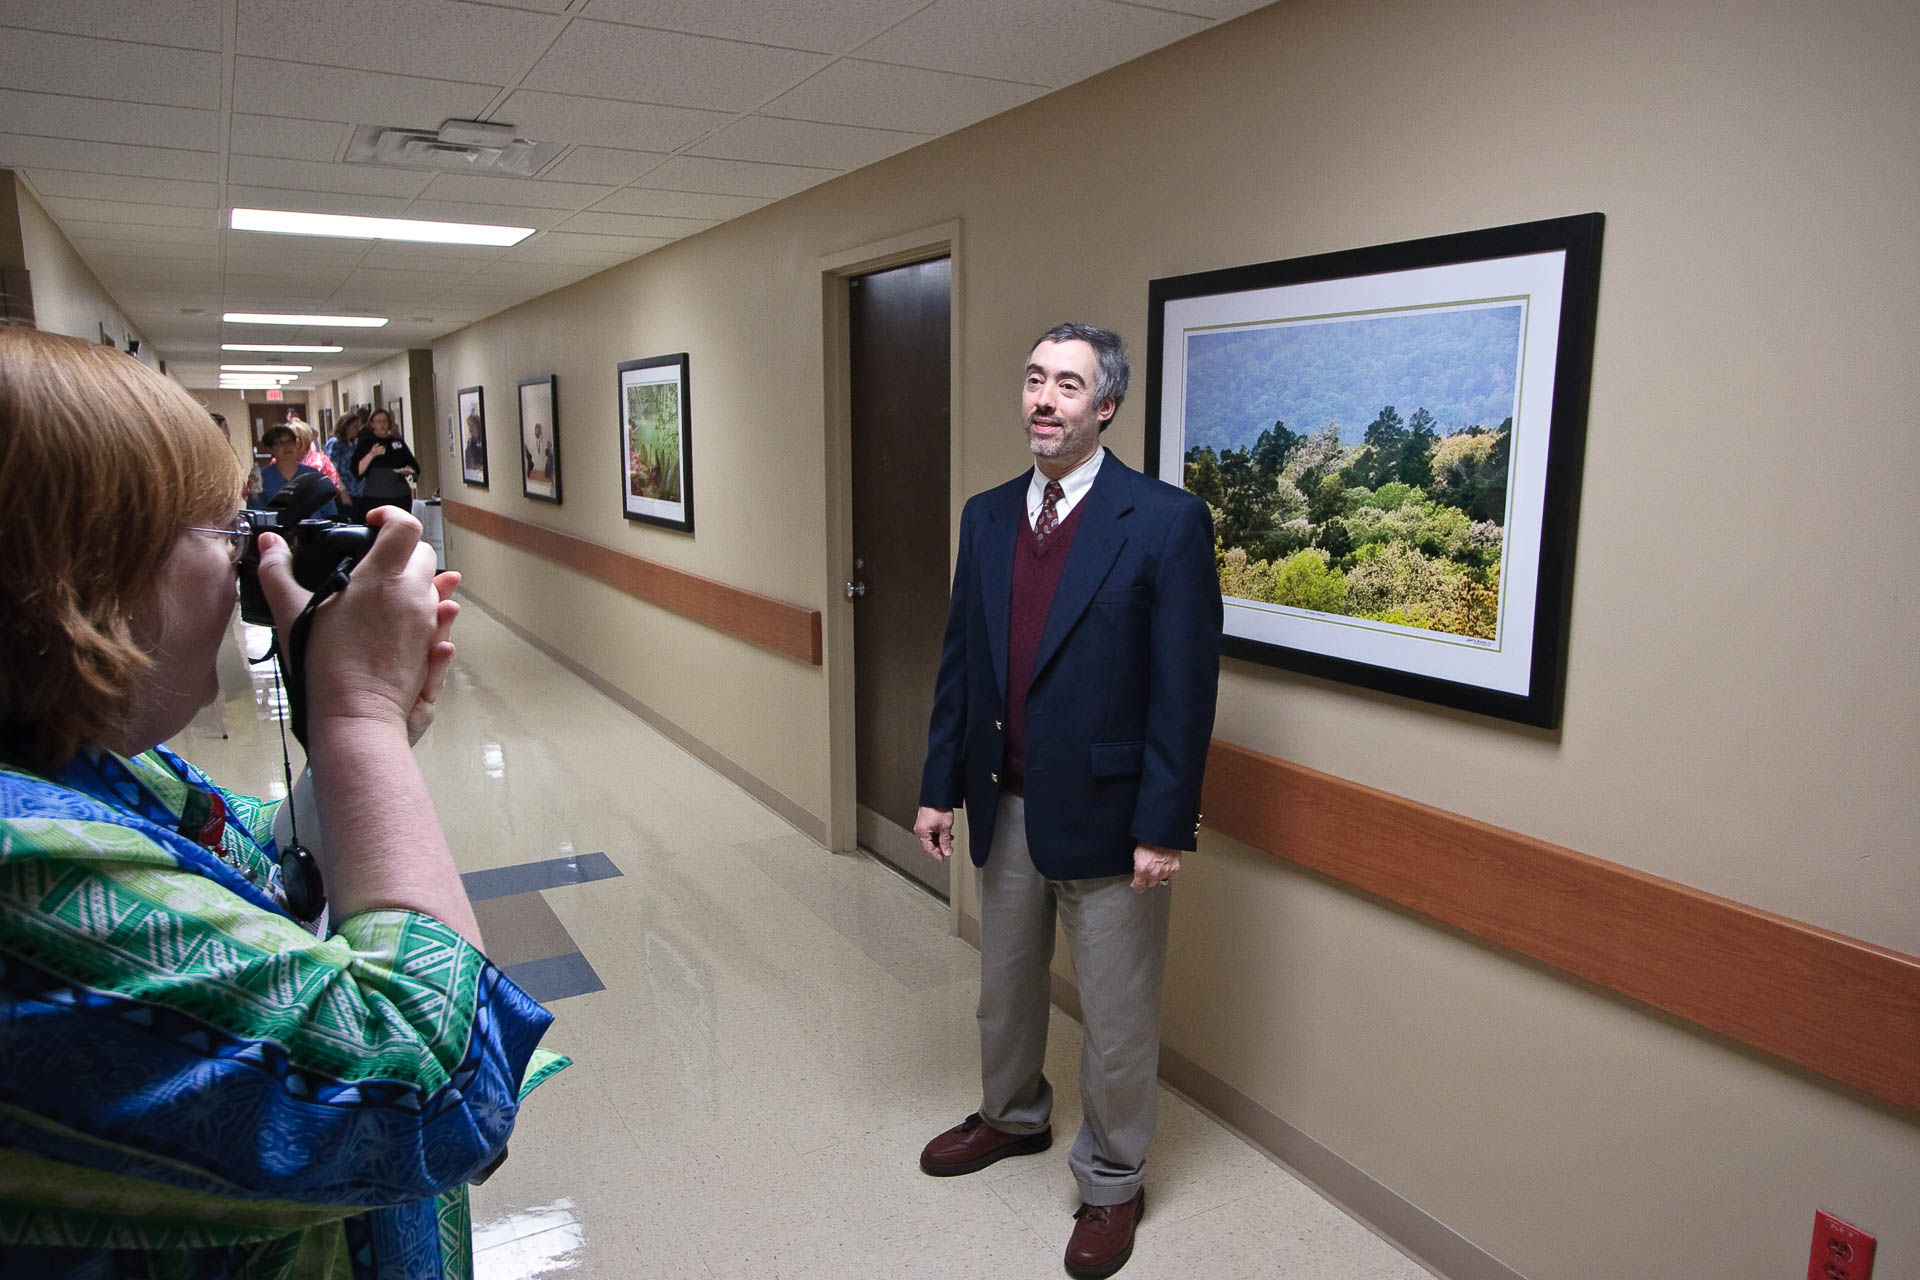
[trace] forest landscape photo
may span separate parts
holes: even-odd
[[[1499,638],[1502,561],[1508,510],[1508,478],[1526,309],[1518,300],[1194,331],[1185,335],[1184,484],[1212,509],[1221,592],[1229,599],[1438,633],[1489,646]]]

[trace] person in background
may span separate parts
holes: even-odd
[[[262,442],[271,455],[271,463],[261,468],[260,493],[249,501],[253,507],[261,509],[270,508],[276,495],[289,484],[304,475],[321,475],[319,471],[303,462],[301,442],[295,428],[286,424],[279,424],[269,428],[263,433]],[[336,513],[336,505],[330,501],[312,512],[315,518],[332,519]]]
[[[329,457],[317,447],[317,430],[305,420],[296,417],[288,423],[294,430],[303,447],[301,463],[318,471],[329,479],[334,485],[337,493],[344,490],[341,477]]]
[[[165,377],[99,344],[10,325],[0,329],[0,574],[0,1099],[0,1275],[8,1277],[208,1277],[448,1280],[473,1274],[468,1185],[502,1159],[524,1094],[566,1062],[538,1045],[552,1017],[490,962],[411,747],[429,724],[451,660],[457,574],[438,574],[409,513],[380,512],[375,543],[344,590],[313,611],[306,658],[310,774],[293,787],[303,836],[326,881],[327,924],[294,917],[281,878],[275,820],[285,805],[228,792],[165,746],[218,691],[216,656],[231,627],[244,522],[238,517],[241,465],[201,408]],[[283,630],[307,604],[283,540],[262,534],[259,580]]]
[[[419,462],[394,426],[391,414],[384,408],[374,408],[369,414],[367,427],[360,433],[351,458],[351,469],[362,481],[361,513],[363,518],[380,506],[389,505],[410,508],[412,500],[411,480],[419,474]]]
[[[357,412],[351,412],[343,415],[337,424],[333,436],[326,442],[326,453],[341,481],[339,501],[342,518],[363,521],[358,505],[363,486],[360,476],[355,473],[351,462],[355,439],[363,422]]]

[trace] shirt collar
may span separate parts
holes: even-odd
[[[1106,452],[1102,446],[1088,459],[1059,480],[1062,490],[1061,517],[1091,489]],[[1044,491],[1049,479],[1035,466],[1031,474],[1028,495],[1029,513],[1037,512],[1044,500]]]

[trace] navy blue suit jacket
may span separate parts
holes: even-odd
[[[1035,867],[1050,880],[1132,875],[1135,844],[1195,849],[1203,774],[1215,713],[1222,617],[1209,511],[1193,494],[1134,472],[1109,452],[1078,509],[1079,524],[1043,631],[1026,706],[1025,787],[1027,839]],[[972,861],[984,866],[994,835],[1004,756],[1005,695],[1013,561],[1018,533],[1025,520],[1030,472],[970,499],[963,510],[955,575],[934,701],[920,803],[937,809],[967,808]]]

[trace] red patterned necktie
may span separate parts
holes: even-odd
[[[1057,481],[1048,481],[1043,492],[1043,504],[1034,530],[1036,541],[1043,542],[1054,529],[1058,522],[1057,504],[1064,496],[1063,489]]]

